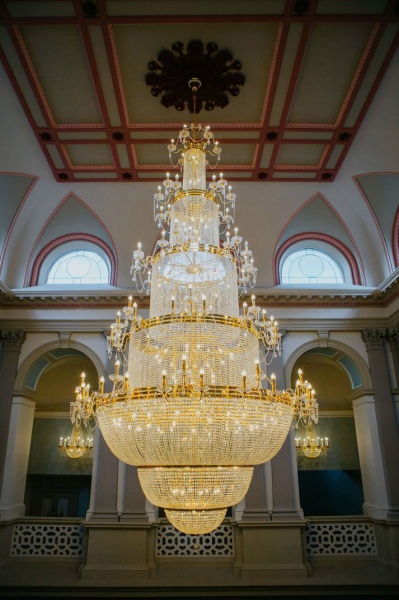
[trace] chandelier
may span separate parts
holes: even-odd
[[[281,350],[281,335],[276,321],[257,305],[255,295],[239,309],[239,291],[245,294],[255,286],[257,272],[251,250],[234,226],[236,196],[221,173],[206,183],[207,161],[219,162],[221,149],[208,126],[204,127],[194,121],[190,126],[184,125],[177,138],[167,145],[172,164],[182,171],[182,182],[178,174],[171,180],[169,173],[154,195],[154,217],[160,231],[154,253],[146,258],[140,243],[134,252],[131,272],[138,291],[150,293],[149,318],[140,317],[132,295],[112,325],[108,341],[109,356],[116,353],[112,392],[104,393],[104,377],[100,381],[99,391],[90,393],[83,381],[71,406],[71,422],[87,424],[91,418],[95,419],[112,453],[125,463],[137,466],[139,480],[145,495],[152,504],[164,508],[169,521],[180,531],[195,534],[211,532],[222,522],[228,507],[236,504],[246,495],[253,473],[253,466],[270,460],[280,449],[293,423],[317,421],[317,404],[309,383],[299,379],[295,390],[277,391],[275,375],[266,376],[269,363]],[[193,78],[189,84],[193,93],[194,112],[199,80]]]
[[[306,429],[306,433],[305,437],[301,439],[300,437],[295,438],[295,444],[298,456],[305,456],[303,457],[314,459],[327,454],[329,450],[330,446],[328,437],[319,437],[314,433],[312,425],[308,425]]]
[[[77,459],[90,454],[93,448],[93,437],[84,437],[82,430],[82,424],[80,420],[73,419],[73,424],[70,436],[59,438],[58,448],[61,454],[64,454],[70,458]],[[76,397],[76,401],[79,402],[83,399],[83,395],[88,399],[90,391],[90,385],[85,383],[85,373],[82,371],[80,386],[75,388]]]

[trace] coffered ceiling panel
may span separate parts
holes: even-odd
[[[205,45],[212,41],[241,62],[245,81],[237,96],[230,97],[226,107],[200,113],[199,120],[211,126],[223,148],[220,166],[233,180],[334,181],[398,45],[399,17],[395,0],[269,0],[230,0],[224,3],[205,0],[115,0],[67,1],[11,0],[0,4],[0,57],[55,177],[58,182],[117,180],[127,182],[162,179],[166,168],[171,171],[165,145],[171,137],[175,137],[181,124],[192,120],[189,112],[164,107],[146,84],[148,62],[156,60],[162,49],[171,49],[174,43],[201,40]],[[205,77],[209,73],[193,72],[186,65],[180,68],[180,78]]]

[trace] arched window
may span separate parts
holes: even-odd
[[[325,252],[315,248],[302,248],[287,255],[284,260],[281,267],[281,284],[297,284],[301,285],[318,284],[344,284],[344,278],[343,270],[339,263],[331,256]]]
[[[48,272],[46,284],[108,284],[110,279],[109,269],[104,259],[98,254],[91,250],[83,249],[68,251],[56,259],[51,266]]]
[[[88,234],[69,234],[55,239],[45,246],[35,258],[29,280],[30,286],[57,285],[79,285],[83,286],[87,284],[116,285],[117,277],[117,268],[116,257],[113,251],[103,240]]]
[[[274,263],[275,285],[334,285],[338,286],[353,285],[363,285],[360,267],[361,267],[351,250],[340,241],[330,236],[316,232],[296,234],[285,241],[276,252]]]

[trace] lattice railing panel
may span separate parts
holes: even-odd
[[[83,539],[84,530],[81,525],[66,524],[64,525],[30,524],[17,524],[14,528],[12,545],[11,550],[11,556],[50,556],[77,557],[83,555]]]
[[[306,534],[306,546],[308,555],[347,555],[349,554],[376,555],[376,547],[373,524],[367,523],[308,523],[305,530]]]
[[[198,535],[187,535],[179,531],[169,524],[159,526],[157,534],[156,547],[156,554],[158,557],[187,556],[220,556],[229,557],[234,556],[234,544],[233,527],[228,524],[222,525],[210,533]]]

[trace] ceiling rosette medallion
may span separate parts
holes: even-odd
[[[183,42],[174,43],[171,50],[163,49],[158,55],[157,60],[153,60],[148,63],[149,72],[146,76],[146,83],[151,89],[152,95],[156,97],[161,96],[161,104],[167,108],[174,107],[177,111],[182,111],[187,107],[190,113],[198,112],[204,109],[211,112],[215,107],[224,108],[229,104],[229,96],[237,96],[245,82],[245,76],[240,72],[242,67],[241,62],[233,57],[232,53],[226,49],[219,50],[218,44],[209,41],[206,45],[201,40],[193,40],[188,43],[185,52]],[[193,78],[199,78],[202,86],[197,90],[196,107],[194,109],[193,96],[187,85],[187,81]]]

